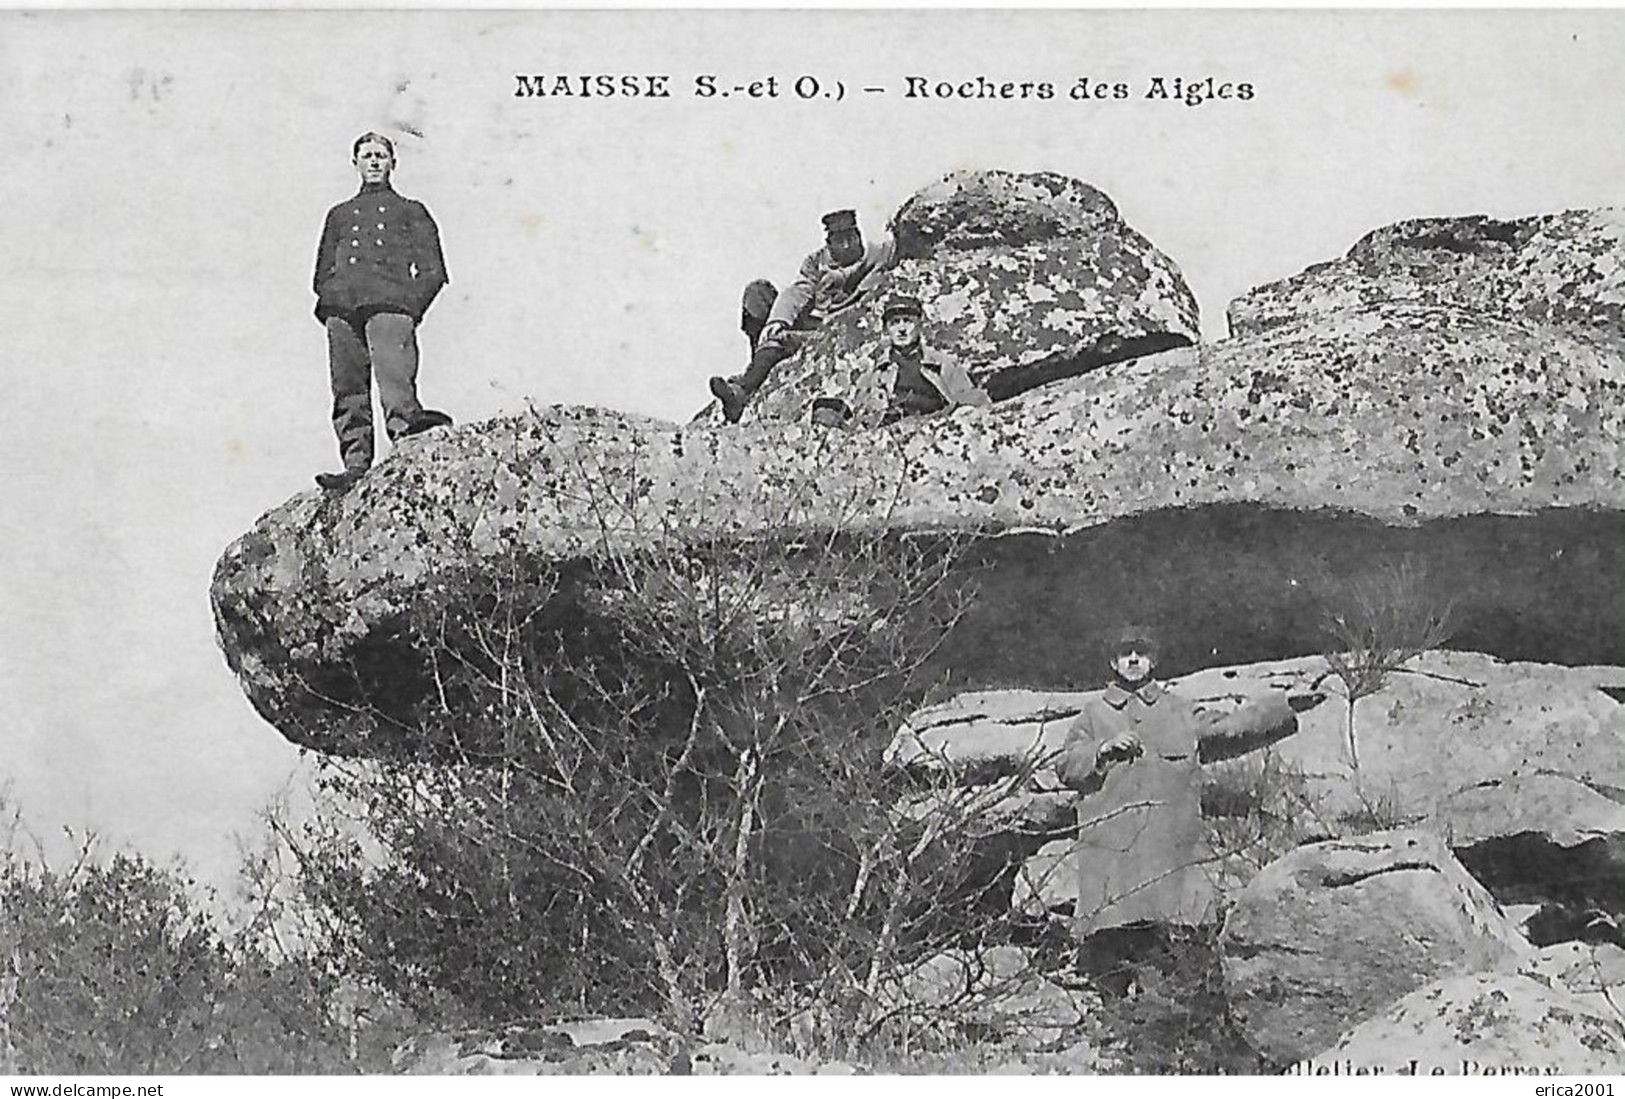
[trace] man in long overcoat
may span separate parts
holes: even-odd
[[[874,288],[878,276],[895,265],[900,257],[894,239],[865,243],[854,210],[838,210],[824,216],[825,245],[803,259],[796,281],[781,293],[768,280],[755,280],[745,288],[742,306],[742,327],[751,342],[752,358],[746,373],[733,378],[711,377],[709,389],[720,402],[726,422],[737,423],[749,401],[778,363],[800,351],[809,335],[829,317],[860,302]]]
[[[1216,917],[1217,893],[1203,864],[1211,860],[1200,816],[1201,762],[1233,757],[1296,732],[1296,714],[1323,701],[1324,694],[1271,692],[1228,715],[1198,712],[1190,702],[1166,690],[1151,677],[1159,650],[1150,630],[1132,626],[1120,632],[1111,651],[1112,681],[1098,698],[1091,700],[1070,726],[1056,769],[1063,783],[1080,793],[1077,809],[1079,832],[1073,855],[1078,883],[1073,934],[1080,941],[1101,930],[1146,925],[1202,926]]]
[[[312,287],[317,296],[315,315],[327,331],[332,399],[332,418],[344,471],[316,475],[318,484],[331,491],[345,491],[371,466],[375,446],[371,386],[375,375],[387,434],[392,441],[452,422],[445,413],[425,409],[419,401],[416,385],[419,355],[415,329],[448,279],[436,223],[423,203],[399,195],[390,183],[396,160],[392,141],[371,131],[354,141],[351,160],[361,180],[358,193],[328,210],[318,246]]]

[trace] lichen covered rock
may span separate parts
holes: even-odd
[[[1250,336],[1276,326],[1295,326],[1340,313],[1370,313],[1391,305],[1407,305],[1534,327],[1554,326],[1603,339],[1619,340],[1625,308],[1625,210],[1577,210],[1507,221],[1480,216],[1414,219],[1379,228],[1359,240],[1342,259],[1313,266],[1295,277],[1256,289],[1231,304],[1227,315],[1233,335]]]
[[[1518,1076],[1616,1074],[1625,1063],[1625,1028],[1618,1018],[1598,1010],[1562,989],[1527,976],[1499,973],[1477,973],[1437,981],[1415,991],[1346,1033],[1334,1044],[1308,1059],[1301,1071],[1336,1070],[1341,1074],[1432,1075]]]
[[[813,397],[830,394],[845,399],[860,424],[877,423],[888,402],[895,371],[886,363],[878,304],[893,292],[917,295],[925,308],[924,339],[928,346],[963,365],[995,399],[1007,398],[1035,386],[1139,355],[1195,342],[1200,332],[1196,301],[1173,262],[1122,220],[1110,198],[1083,182],[1050,173],[1020,174],[994,171],[955,173],[915,194],[900,208],[889,226],[906,258],[878,284],[870,299],[830,318],[797,356],[780,364],[747,411],[747,419],[804,420]]]
[[[1015,682],[1066,688],[1100,682],[1092,647],[1114,619],[1149,618],[1165,628],[1169,670],[1311,652],[1321,636],[1311,583],[1318,572],[1352,571],[1388,554],[1422,558],[1459,608],[1457,643],[1501,655],[1594,663],[1625,661],[1625,514],[1625,403],[1618,398],[1625,367],[1616,336],[1561,306],[1512,314],[1356,293],[1331,305],[1290,285],[1256,295],[1274,311],[1226,341],[1122,360],[982,408],[855,433],[786,422],[688,427],[601,410],[550,408],[410,440],[342,498],[304,494],[268,514],[221,557],[211,591],[226,657],[260,712],[297,742],[326,747],[359,723],[344,681],[361,664],[406,677],[420,661],[401,646],[402,616],[492,569],[520,567],[540,590],[615,546],[760,537],[767,525],[822,534],[857,531],[900,537],[949,530],[997,537],[982,544],[985,596],[940,650],[959,687]],[[908,214],[944,265],[983,255],[984,240],[954,185]],[[987,249],[1045,249],[1108,209],[1082,192],[1030,220],[997,218],[1014,236]],[[1027,201],[1014,181],[980,183],[1004,210]],[[1565,250],[1539,261],[1534,237],[1520,260],[1531,273],[1563,266]],[[1417,253],[1445,282],[1458,253]],[[1318,287],[1333,274],[1316,270],[1301,277]],[[1040,295],[1052,282],[1020,277]]]
[[[1480,884],[1473,880],[1439,839],[1423,832],[1402,830],[1304,846],[1271,864],[1238,895],[1224,922],[1220,945],[1233,1016],[1246,1039],[1267,1057],[1284,1065],[1319,1053],[1350,1028],[1428,982],[1449,976],[1516,967],[1532,950]]]

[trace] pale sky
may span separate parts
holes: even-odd
[[[215,648],[206,588],[224,545],[335,463],[322,331],[311,315],[310,274],[323,212],[355,190],[349,142],[367,128],[399,136],[398,191],[426,202],[441,226],[452,282],[421,328],[423,399],[468,421],[551,402],[595,404],[682,420],[705,402],[705,377],[742,366],[737,293],[749,277],[790,278],[828,209],[853,205],[872,234],[910,193],[956,167],[1062,171],[1105,189],[1130,223],[1178,263],[1201,304],[1207,336],[1222,337],[1225,303],[1248,288],[1340,254],[1369,229],[1406,217],[1482,213],[1506,217],[1618,203],[1625,165],[1617,118],[1625,97],[1625,15],[1612,12],[941,12],[283,13],[0,13],[0,258],[9,273],[0,305],[0,467],[7,485],[0,517],[0,772],[36,829],[89,828],[160,859],[180,853],[209,881],[231,877],[234,833],[254,833],[253,812],[290,779],[299,755],[249,709]],[[671,100],[514,98],[515,73],[671,73]],[[701,72],[735,83],[808,74],[891,90],[841,101],[696,99],[687,94]],[[1052,80],[1060,96],[1043,102],[921,102],[902,99],[904,77],[962,80]],[[1191,107],[1139,97],[1152,75],[1251,82],[1255,99]],[[1069,102],[1065,91],[1080,77],[1132,85],[1126,102]]]

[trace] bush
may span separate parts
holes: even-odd
[[[332,1016],[333,981],[297,958],[277,958],[257,945],[262,926],[223,931],[191,879],[134,855],[119,854],[98,862],[93,841],[84,841],[73,864],[62,870],[20,853],[12,841],[0,853],[0,1074],[293,1073],[354,1071],[344,1034]],[[14,814],[6,840],[15,841],[21,826]]]
[[[816,496],[823,515],[842,509],[815,474],[764,486],[747,537],[719,535],[704,515],[668,516],[650,530],[607,489],[596,492],[604,528],[587,565],[565,567],[512,557],[443,584],[444,595],[404,625],[429,669],[428,703],[410,739],[423,748],[418,758],[325,763],[321,785],[348,817],[316,822],[295,839],[308,896],[331,920],[335,964],[398,996],[415,1011],[451,1022],[510,1022],[547,1013],[657,1013],[679,1029],[748,1027],[779,1033],[817,1017],[822,1043],[860,1042],[883,1020],[877,990],[893,972],[1007,915],[969,870],[975,820],[999,800],[999,791],[964,791],[887,774],[880,757],[894,730],[930,687],[921,670],[971,598],[957,536],[898,538],[850,527],[813,532],[801,518]],[[852,488],[854,515],[884,487]]]
[[[1359,763],[1355,723],[1355,702],[1384,688],[1390,676],[1420,654],[1440,647],[1449,640],[1454,609],[1449,602],[1441,603],[1430,594],[1425,568],[1409,558],[1380,564],[1334,585],[1325,585],[1323,621],[1330,648],[1324,655],[1329,672],[1343,683],[1347,709],[1346,732],[1351,768],[1358,771]]]

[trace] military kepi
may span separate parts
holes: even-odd
[[[1154,632],[1144,625],[1134,624],[1123,627],[1109,638],[1110,648],[1113,653],[1120,653],[1130,648],[1136,648],[1145,653],[1154,657],[1158,654],[1160,647]]]
[[[906,316],[923,317],[923,309],[918,299],[912,296],[897,294],[886,300],[882,312],[882,324],[896,316]]]
[[[857,216],[855,210],[847,209],[830,212],[823,216],[822,221],[826,234],[849,230],[855,230],[857,226]]]

